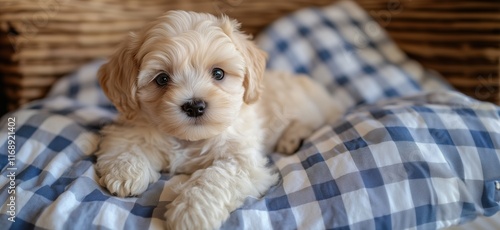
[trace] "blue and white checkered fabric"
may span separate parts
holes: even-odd
[[[290,156],[271,154],[270,158],[281,175],[280,183],[272,188],[263,198],[248,198],[243,206],[231,214],[223,229],[433,229],[464,223],[480,215],[490,216],[500,210],[500,190],[495,188],[500,178],[500,108],[492,104],[478,102],[459,93],[448,90],[427,71],[406,57],[374,22],[352,2],[342,2],[328,7],[302,10],[273,24],[258,40],[260,45],[270,53],[269,67],[307,73],[326,85],[337,98],[345,101],[350,110],[341,120],[334,124],[324,126],[308,139],[297,154]],[[0,167],[0,201],[4,202],[0,211],[0,226],[5,229],[161,229],[165,207],[175,196],[168,187],[185,179],[186,175],[169,177],[166,173],[141,196],[132,198],[115,198],[97,184],[93,156],[98,130],[114,118],[116,111],[103,94],[96,81],[96,72],[103,61],[98,61],[88,65],[57,83],[47,98],[30,104],[24,108],[3,117],[0,124]],[[7,148],[8,117],[16,117],[16,143],[15,165],[10,167]],[[15,222],[9,221],[10,181],[8,174],[15,171]],[[371,30],[379,31],[375,37]]]
[[[438,77],[423,68],[416,62],[408,58],[387,35],[385,31],[360,8],[352,2],[346,1],[326,8],[308,8],[277,21],[261,35],[257,39],[258,44],[269,54],[268,68],[307,74],[325,85],[333,94],[337,98],[344,101],[347,106],[352,106],[375,102],[383,99],[403,96],[417,93],[423,91],[431,91],[450,87],[441,81]]]

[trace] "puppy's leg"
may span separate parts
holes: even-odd
[[[315,128],[302,122],[297,120],[293,120],[287,127],[284,131],[276,147],[276,152],[287,154],[291,154],[297,151],[301,144],[303,140],[311,135]]]
[[[113,194],[122,197],[133,196],[138,195],[145,191],[150,183],[156,182],[160,176],[159,171],[168,165],[168,160],[165,155],[157,150],[157,140],[147,130],[129,127],[117,126],[107,126],[103,131],[104,136],[100,146],[100,150],[96,153],[97,157],[96,169],[100,177],[99,183],[105,187]]]
[[[196,171],[186,183],[179,188],[180,192],[178,196],[172,203],[167,206],[166,219],[166,229],[214,229],[219,228],[223,221],[229,217],[229,214],[242,204],[245,198],[249,196],[258,197],[268,190],[271,186],[277,182],[277,175],[271,172],[271,169],[266,168],[267,159],[261,156],[258,151],[252,150],[249,155],[242,155],[215,160],[211,166],[205,169]]]
[[[278,152],[286,154],[291,154],[297,151],[302,141],[309,136],[322,125],[335,122],[343,113],[343,108],[341,104],[333,99],[327,91],[320,85],[313,81],[309,77],[302,76],[293,78],[293,81],[300,86],[302,95],[300,101],[294,102],[289,107],[294,109],[292,120],[283,133],[277,144],[276,149]]]

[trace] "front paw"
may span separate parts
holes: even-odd
[[[207,230],[218,229],[221,225],[223,221],[229,217],[229,211],[225,208],[215,205],[211,205],[202,197],[198,197],[195,193],[188,196],[180,196],[167,206],[167,211],[165,215],[166,220],[165,224],[165,228],[169,230],[179,230],[192,229]]]
[[[101,177],[100,177],[99,182],[102,186],[107,188],[111,194],[121,197],[137,196],[145,191],[150,183],[156,182],[160,177],[160,173],[152,169],[147,159],[143,159],[132,157],[128,157],[129,153],[124,153],[114,159],[97,159],[96,169]]]

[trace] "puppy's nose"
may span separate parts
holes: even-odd
[[[192,99],[182,105],[181,107],[184,112],[190,117],[198,117],[203,115],[206,107],[206,103],[202,100],[198,99]]]

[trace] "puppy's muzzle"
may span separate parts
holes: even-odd
[[[190,117],[198,117],[203,115],[207,106],[205,101],[198,99],[194,98],[185,103],[181,106],[182,110]]]

